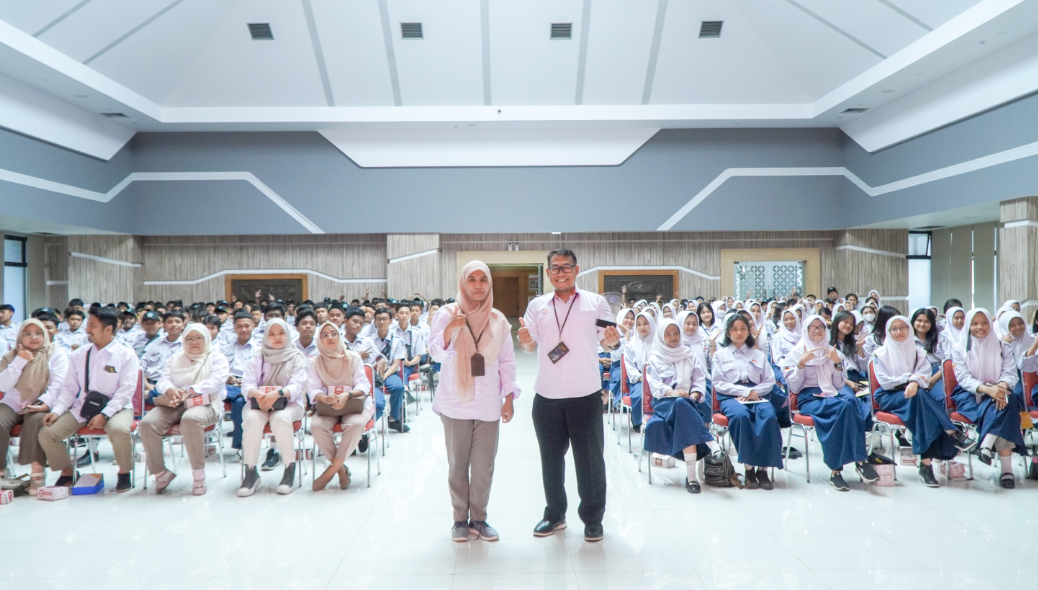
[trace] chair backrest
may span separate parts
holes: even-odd
[[[710,389],[712,412],[715,413],[720,413],[719,399],[716,393],[716,389],[712,381],[710,383]]]
[[[371,366],[364,364],[364,370],[365,376],[368,380],[370,389],[373,393],[374,384],[373,375],[373,370]]]
[[[951,359],[946,359],[942,364],[942,370],[945,393],[946,405],[947,409],[952,410],[956,409],[956,405],[952,397],[952,394],[958,385],[958,382],[954,372],[953,363]]]
[[[622,394],[629,394],[629,390],[627,373],[625,361],[625,354],[622,354],[620,362],[621,364],[621,379],[620,384]]]
[[[1031,393],[1038,384],[1038,373],[1032,372],[1022,372],[1023,384],[1023,392],[1027,409],[1030,409],[1032,404]]]
[[[647,418],[652,415],[654,399],[647,381],[647,366],[643,369],[642,384],[643,391],[642,395],[643,415],[643,424]]]
[[[140,420],[143,416],[145,412],[144,393],[144,374],[142,369],[138,369],[138,377],[134,393],[132,399],[132,406],[135,419]]]
[[[787,395],[789,402],[790,413],[794,413],[798,412],[798,396],[792,392],[787,388]]]
[[[870,360],[868,367],[869,376],[870,394],[871,405],[874,412],[880,410],[875,399],[875,393],[880,387],[877,379],[875,373],[873,361]]]

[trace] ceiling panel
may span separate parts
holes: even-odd
[[[492,101],[495,105],[528,105],[571,104],[575,103],[583,1],[579,0],[526,0],[522,2],[511,0],[490,0],[491,75]],[[572,39],[550,39],[551,23],[572,23]]]
[[[796,0],[803,6],[885,56],[890,56],[917,40],[929,31],[878,0],[861,0],[838,2],[830,0]]]
[[[648,0],[635,3],[625,0],[596,0],[592,5],[583,100],[583,104],[611,105],[620,104],[641,104],[657,14],[658,2]]]
[[[40,36],[41,40],[78,61],[85,61],[125,34],[175,2],[177,0],[93,0]]]
[[[344,2],[340,0],[312,0],[315,20],[319,34],[334,100],[336,106],[392,106],[394,102],[384,39],[377,2]]]
[[[156,102],[164,102],[203,50],[229,12],[239,0],[186,0],[91,63],[91,67],[103,74]]]
[[[810,100],[817,99],[881,61],[879,57],[844,37],[785,1],[777,0],[732,0],[781,65],[807,94]]]
[[[39,31],[77,5],[82,0],[50,0],[46,1],[32,0],[6,0],[0,3],[0,19],[31,35],[35,35]]]
[[[238,0],[215,30],[211,39],[200,52],[185,76],[167,98],[164,106],[327,106],[309,33],[301,3],[276,0]],[[274,40],[252,41],[247,27],[247,23],[270,23]]]
[[[790,103],[805,101],[805,95],[749,24],[739,9],[731,3],[711,2],[669,2],[651,96],[651,104],[718,103]],[[701,21],[724,21],[720,39],[698,39]]]
[[[393,40],[402,104],[408,106],[483,105],[481,21],[480,16],[480,0],[444,0],[433,3],[423,0],[387,0],[391,34]],[[423,24],[424,39],[401,39],[401,22],[418,22]]]
[[[975,5],[980,3],[980,0],[888,0],[893,4],[930,26],[936,28]]]

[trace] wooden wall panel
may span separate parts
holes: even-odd
[[[870,229],[850,229],[836,232],[835,243],[836,248],[844,245],[861,247],[901,254],[908,254],[908,230]]]
[[[419,293],[427,300],[443,296],[440,287],[440,266],[441,254],[432,254],[424,256],[395,262],[388,265],[388,289],[389,297],[398,299],[411,298],[413,294]]]
[[[392,259],[412,254],[438,249],[440,244],[440,234],[389,234],[386,236],[387,252],[387,258]]]
[[[1032,196],[1000,202],[1000,221],[1005,222],[1020,220],[1038,220],[1038,197]]]

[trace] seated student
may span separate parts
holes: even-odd
[[[280,453],[270,449],[263,467],[265,471],[272,470],[283,456],[285,464],[282,480],[277,489],[278,494],[291,494],[296,468],[293,423],[302,420],[306,385],[307,360],[291,342],[288,325],[280,318],[270,318],[260,350],[248,360],[242,382],[242,389],[251,403],[244,411],[243,434],[243,459],[245,475],[237,496],[242,497],[250,496],[261,486],[257,464],[264,427],[269,424]],[[260,387],[278,388],[268,393]]]
[[[35,495],[38,488],[45,485],[46,457],[37,439],[43,424],[43,417],[53,403],[62,385],[69,366],[69,352],[50,340],[57,332],[57,316],[45,312],[21,323],[15,347],[0,358],[0,391],[4,392],[0,405],[0,474],[6,471],[11,429],[16,425],[21,425],[18,461],[19,465],[31,465],[29,495]]]
[[[304,306],[296,309],[296,323],[297,335],[294,340],[294,344],[308,359],[313,357],[317,354],[318,344],[318,340],[315,336],[317,325],[316,313],[308,306]]]
[[[921,308],[914,311],[911,317],[911,325],[914,332],[912,341],[926,359],[930,368],[925,388],[938,402],[945,403],[942,363],[951,356],[948,347],[948,340],[940,336],[937,329],[935,316],[929,309]]]
[[[946,340],[946,351],[950,353],[951,347],[962,338],[963,334],[967,332],[965,328],[965,310],[959,306],[952,305],[945,310],[945,317],[939,322],[940,336]]]
[[[295,327],[296,323],[296,315],[297,307],[294,300],[288,299],[284,304],[286,308],[285,315],[284,319],[285,319],[287,324],[291,327]]]
[[[1013,390],[1016,395],[1024,396],[1022,372],[1038,372],[1038,359],[1035,355],[1038,350],[1038,339],[1029,333],[1022,315],[1018,311],[1011,310],[1001,316],[1001,332],[1005,334],[1000,340],[1009,345],[1014,354],[1014,359],[1020,379]],[[1029,400],[1033,405],[1033,397],[1032,392],[1026,392],[1030,396]]]
[[[125,346],[132,348],[137,337],[142,331],[140,327],[137,323],[137,316],[133,310],[128,309],[121,312],[122,321],[121,326],[117,334],[117,339]]]
[[[669,303],[662,305],[662,319],[669,319],[673,320],[676,314],[674,306]]]
[[[652,353],[656,327],[656,322],[648,312],[642,312],[636,317],[634,333],[623,350],[623,356],[628,382],[628,392],[631,402],[632,422],[635,432],[640,432],[642,415],[642,401],[644,392],[643,371]],[[614,404],[618,407],[622,400],[622,388],[614,398]]]
[[[68,310],[74,309],[84,313],[84,303],[81,299],[75,298],[70,300],[66,309],[63,320],[58,327],[59,333],[67,330],[68,328],[67,320]],[[81,320],[86,317],[85,316],[80,316]],[[70,330],[74,332],[77,330]]]
[[[681,330],[682,344],[690,349],[696,356],[708,377],[710,370],[710,343],[703,331],[700,327],[698,317],[694,311],[679,312],[677,324]],[[707,379],[708,385],[709,388],[709,379]]]
[[[404,396],[404,384],[400,377],[399,372],[402,363],[407,357],[406,350],[400,339],[395,337],[390,329],[392,314],[388,308],[380,307],[376,311],[374,322],[376,327],[373,333],[368,337],[379,357],[375,364],[376,381],[380,378],[384,381],[384,385],[390,394],[390,415],[389,426],[401,433],[410,432],[410,427],[401,422],[401,412]]]
[[[334,476],[338,475],[340,490],[350,486],[351,475],[344,462],[355,450],[375,409],[370,385],[364,371],[364,363],[358,354],[347,349],[337,327],[329,321],[321,326],[317,347],[318,354],[310,360],[308,371],[308,393],[311,404],[315,409],[311,424],[314,442],[332,463],[320,476],[314,476],[313,491],[323,490]],[[359,412],[343,413],[349,401],[363,398],[363,405]],[[342,425],[342,435],[339,445],[335,446],[333,429],[337,423]],[[341,394],[328,393],[330,387],[342,386],[349,389]]]
[[[181,350],[173,354],[163,371],[157,387],[161,394],[152,400],[156,407],[147,412],[140,424],[140,436],[150,471],[155,477],[155,493],[162,493],[177,475],[164,465],[162,438],[172,426],[178,424],[191,467],[193,480],[192,495],[203,495],[206,491],[204,463],[206,447],[204,429],[214,424],[221,418],[222,411],[221,394],[230,370],[227,359],[212,347],[211,333],[203,324],[193,323],[188,325],[183,334]],[[201,397],[205,403],[189,406],[187,399]]]
[[[163,318],[163,327],[166,334],[164,338],[154,340],[146,346],[140,360],[140,365],[145,377],[145,396],[148,401],[160,394],[155,388],[164,368],[172,355],[182,349],[180,338],[184,328],[185,322],[184,314],[177,310],[166,312]]]
[[[420,365],[429,364],[428,345],[428,341],[430,330],[428,324],[423,324],[419,321],[422,315],[422,306],[420,301],[412,301],[410,307],[410,322],[411,328],[416,334],[421,343],[421,348],[426,351],[421,358]]]
[[[772,361],[778,367],[789,351],[799,343],[802,336],[802,329],[800,320],[794,309],[788,308],[781,313],[781,323],[771,342],[770,352]],[[781,371],[776,371],[776,379],[780,379]]]
[[[399,339],[406,352],[405,357],[402,361],[404,368],[404,384],[408,383],[411,375],[418,371],[422,356],[427,353],[425,345],[420,333],[413,328],[410,321],[411,311],[410,302],[405,301],[397,304],[396,311],[396,320],[391,329],[395,338]]]
[[[342,334],[343,331],[343,326],[345,319],[345,309],[341,303],[336,301],[329,306],[328,310],[327,321],[333,323]]]
[[[646,427],[645,451],[672,456],[686,464],[686,491],[696,494],[702,490],[697,477],[697,461],[699,456],[708,453],[718,454],[723,453],[705,425],[711,421],[712,412],[707,386],[706,369],[697,353],[683,344],[681,330],[673,321],[664,320],[656,332],[653,353],[648,363],[647,380],[649,391],[654,399],[653,412]]]
[[[65,328],[60,330],[55,339],[59,345],[70,351],[74,351],[87,343],[88,339],[86,331],[82,324],[85,318],[85,314],[81,309],[69,308],[64,312],[65,324]]]
[[[231,404],[231,417],[233,425],[231,449],[240,450],[242,446],[242,432],[243,412],[247,401],[241,389],[245,368],[255,351],[260,349],[255,345],[252,338],[253,330],[253,323],[251,314],[246,311],[240,311],[235,314],[234,320],[235,340],[222,346],[221,352],[228,361],[229,365],[229,373],[226,381],[225,400]]]
[[[265,335],[265,328],[267,323],[273,319],[280,319],[284,320],[286,312],[285,306],[279,302],[272,302],[262,310],[262,314],[263,322],[255,329],[253,334],[254,342],[257,346],[261,346]],[[297,337],[297,333],[296,329],[286,323],[288,329],[289,337],[293,339]]]
[[[890,306],[882,306],[876,314],[874,321],[872,324],[870,335],[864,339],[863,346],[863,351],[870,359],[876,350],[884,344],[886,332],[886,326],[890,319],[901,314],[898,310]]]
[[[314,312],[315,312],[318,325],[322,325],[324,323],[328,321],[328,304],[322,301],[314,304],[313,307]]]
[[[775,385],[775,373],[764,353],[755,348],[748,321],[737,313],[726,318],[723,339],[713,356],[711,378],[714,394],[718,395],[721,412],[729,419],[729,432],[738,452],[738,461],[744,465],[748,489],[770,489],[774,487],[765,471],[769,467],[782,467],[781,447],[782,443],[778,419],[773,405],[767,402]]]
[[[19,328],[19,324],[12,319],[16,308],[9,304],[0,304],[0,349],[5,350],[10,350],[16,347]]]
[[[39,441],[51,468],[62,472],[55,486],[71,486],[73,482],[73,471],[65,441],[85,425],[93,429],[103,429],[110,440],[119,469],[116,491],[122,493],[130,490],[132,486],[133,447],[130,432],[133,420],[132,397],[135,391],[138,378],[138,360],[131,350],[115,341],[114,336],[119,324],[118,314],[114,309],[97,307],[90,310],[86,329],[91,344],[80,348],[71,355],[70,367],[60,388],[42,422],[44,426],[39,435]],[[86,405],[89,396],[91,403],[97,398],[92,393],[97,393],[108,400],[96,415],[82,416],[83,407],[98,409],[92,404]]]
[[[722,327],[719,321],[716,321],[712,306],[708,303],[704,302],[700,302],[696,309],[696,314],[699,319],[700,327],[705,337],[709,340],[713,339],[716,334],[720,333]]]
[[[636,336],[634,331],[636,314],[633,309],[623,308],[616,313],[617,328],[621,337],[619,345],[609,353],[609,392],[614,406],[622,396],[621,387],[622,372],[621,363],[623,352],[631,338]]]
[[[202,323],[209,332],[211,340],[211,345],[218,348],[218,344],[217,340],[220,334],[222,323],[214,313],[204,318]]]
[[[162,321],[160,316],[153,311],[148,311],[143,314],[141,318],[141,331],[136,337],[130,347],[140,359],[144,350],[148,344],[157,339],[162,337]]]
[[[910,319],[899,315],[887,322],[887,332],[883,346],[878,349],[873,357],[873,365],[880,388],[875,393],[876,404],[882,411],[894,414],[904,422],[912,436],[913,453],[921,457],[919,473],[926,487],[939,487],[932,468],[932,459],[949,461],[957,455],[959,450],[966,451],[977,442],[969,439],[955,427],[948,417],[943,397],[943,381],[940,401],[926,390],[932,385],[928,375],[931,369],[924,353],[915,343],[911,335]]]
[[[845,369],[846,377],[846,385],[856,392],[860,391],[867,386],[862,384],[868,381],[867,366],[868,359],[864,355],[862,340],[859,336],[856,312],[841,311],[837,313],[832,322],[828,344],[836,350]]]
[[[977,307],[966,314],[967,333],[959,343],[953,346],[951,356],[958,385],[952,395],[959,412],[977,425],[980,439],[978,455],[981,461],[990,465],[996,452],[1001,463],[1002,471],[1000,486],[1007,489],[1015,487],[1011,464],[1011,455],[1015,451],[1023,456],[1027,454],[1020,428],[1020,412],[1023,406],[1021,397],[1011,395],[1018,378],[1014,355],[1011,346],[997,339],[992,328],[994,320],[986,310]]]
[[[795,395],[800,413],[814,418],[816,432],[823,451],[823,460],[831,470],[830,484],[838,491],[850,490],[841,474],[844,465],[854,463],[858,474],[867,483],[874,483],[880,477],[868,462],[865,441],[866,426],[861,409],[862,405],[845,384],[844,369],[840,355],[828,342],[828,329],[821,315],[812,315],[807,318],[800,342],[783,358],[782,367],[791,395]]]

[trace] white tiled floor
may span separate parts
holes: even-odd
[[[312,493],[307,487],[284,498],[273,493],[281,470],[264,475],[265,488],[253,498],[237,499],[238,465],[229,464],[229,478],[222,480],[217,462],[208,464],[210,493],[192,498],[186,460],[180,460],[181,478],[161,497],[141,489],[119,496],[109,489],[102,495],[48,503],[24,497],[1,509],[0,588],[148,590],[278,589],[347,590],[533,588],[794,588],[875,589],[1012,588],[1033,586],[1038,576],[1038,521],[1033,508],[1038,497],[1033,481],[1006,493],[992,482],[993,470],[977,463],[977,481],[925,489],[911,468],[902,469],[897,487],[865,489],[851,477],[852,492],[838,493],[828,486],[818,446],[812,445],[813,481],[805,483],[803,460],[793,461],[789,472],[777,472],[774,492],[706,489],[696,497],[683,491],[683,469],[656,469],[651,487],[627,448],[626,432],[607,429],[608,504],[603,543],[585,544],[578,516],[575,481],[569,480],[571,504],[567,534],[538,540],[530,534],[543,509],[538,455],[529,411],[535,366],[530,356],[520,355],[520,382],[526,393],[518,402],[515,421],[503,426],[489,520],[502,534],[500,543],[450,542],[451,509],[446,484],[446,463],[441,425],[428,406],[412,422],[412,433],[392,436],[382,474],[366,489],[364,457],[349,459],[355,482],[350,489]],[[102,445],[104,472],[114,481],[107,444]]]

